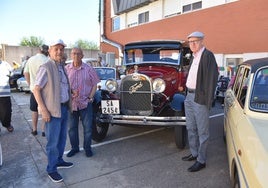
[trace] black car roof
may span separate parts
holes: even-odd
[[[177,47],[181,46],[181,45],[185,46],[186,45],[185,41],[179,40],[149,40],[145,41],[139,41],[127,43],[125,46],[125,49],[140,47],[140,46],[147,47],[152,47],[161,45],[162,46],[168,46],[173,45]]]
[[[252,67],[251,68],[251,72],[253,73],[261,67],[266,66],[268,66],[268,58],[259,58],[261,59],[256,59],[248,60],[239,65],[240,66],[244,65]]]

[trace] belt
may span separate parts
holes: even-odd
[[[63,106],[68,106],[69,101],[66,102],[60,104]]]
[[[191,93],[195,93],[195,89],[189,89],[188,87],[188,92]]]

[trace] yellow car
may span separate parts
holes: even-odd
[[[247,61],[239,65],[238,67],[233,85],[227,90],[224,103],[225,106],[224,111],[224,136],[227,147],[229,170],[232,187],[264,188],[268,187],[268,58],[263,58],[261,59],[256,59]]]

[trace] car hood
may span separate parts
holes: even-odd
[[[144,74],[152,78],[158,77],[156,78],[162,78],[166,76],[167,77],[175,77],[175,75],[177,72],[177,71],[176,67],[169,66],[161,64],[156,64],[154,65],[150,64],[147,64],[143,65],[138,65],[137,72],[141,74]],[[128,72],[133,73],[134,71],[134,70],[133,68]]]

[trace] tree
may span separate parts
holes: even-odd
[[[20,46],[37,47],[41,46],[44,42],[44,40],[40,37],[30,36],[29,38],[25,37],[23,37],[20,43]]]
[[[71,47],[78,47],[82,49],[93,50],[99,50],[99,47],[96,42],[90,41],[79,39],[80,40],[76,41],[74,45],[71,45]]]

